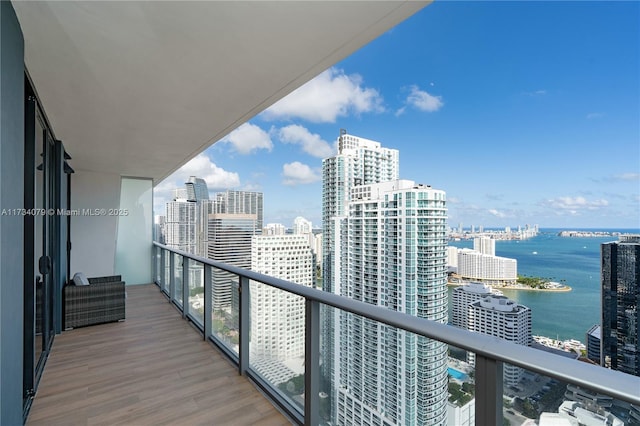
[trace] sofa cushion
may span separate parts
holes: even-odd
[[[78,286],[89,285],[89,281],[88,280],[84,273],[80,272],[78,272],[74,274],[73,280],[75,285]]]

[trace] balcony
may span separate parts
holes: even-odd
[[[287,425],[291,422],[286,418],[216,350],[187,322],[182,320],[170,302],[152,285],[127,286],[126,321],[77,329],[65,332],[56,338],[28,419],[27,425],[75,424],[111,425],[120,424],[226,424]]]
[[[95,424],[178,422],[182,424],[202,423],[215,416],[217,422],[239,424],[287,424],[291,418],[294,423],[310,425],[326,424],[329,410],[321,395],[320,341],[321,309],[332,309],[344,316],[347,312],[385,325],[389,336],[401,330],[409,331],[408,336],[428,337],[425,348],[442,342],[460,350],[472,351],[475,355],[475,425],[503,424],[503,412],[514,412],[503,405],[503,396],[510,393],[503,385],[503,372],[514,366],[524,369],[531,380],[541,374],[553,387],[560,382],[629,404],[640,405],[640,380],[635,377],[508,342],[367,304],[173,250],[154,242],[154,276],[160,288],[150,285],[128,287],[127,321],[70,331],[57,338],[30,415],[29,424],[73,423]],[[263,373],[249,348],[263,336],[251,335],[250,298],[257,285],[279,292],[295,294],[304,298],[305,326],[296,338],[304,340],[303,388],[312,392],[286,392]],[[229,282],[231,291],[238,295],[228,297],[229,307],[213,309],[217,299],[214,276],[222,271],[235,277]],[[260,388],[271,401],[273,406],[251,384]],[[200,288],[204,292],[202,297],[192,290]],[[274,406],[286,413],[286,418]],[[357,356],[366,348],[359,348]]]

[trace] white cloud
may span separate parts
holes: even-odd
[[[280,129],[279,133],[279,137],[282,142],[292,144],[297,144],[301,146],[304,152],[319,158],[325,158],[334,154],[334,150],[329,143],[325,141],[317,134],[310,133],[309,130],[302,126],[298,125],[290,125]]]
[[[501,218],[505,218],[507,216],[506,214],[495,209],[489,209],[488,212],[494,216]]]
[[[338,117],[344,117],[351,113],[356,114],[368,112],[383,112],[382,98],[377,90],[362,86],[362,78],[356,74],[347,75],[341,70],[331,68],[299,88],[263,112],[261,116],[268,120],[299,118],[316,123],[324,122],[334,123]]]
[[[250,123],[245,123],[220,140],[220,142],[232,144],[236,151],[241,154],[249,154],[258,149],[266,149],[267,151],[271,151],[273,144],[269,135],[269,134],[259,127]]]
[[[190,176],[194,176],[202,178],[206,181],[209,191],[220,191],[232,188],[236,188],[240,186],[240,179],[237,173],[224,170],[213,163],[205,153],[201,153],[160,183],[154,189],[154,208],[157,214],[164,214],[165,204],[172,199],[172,191],[177,188],[184,188],[184,184]]]
[[[578,215],[580,210],[597,210],[608,206],[609,202],[604,199],[598,199],[590,201],[580,195],[576,197],[558,197],[551,199],[544,200],[541,204],[544,206],[560,210],[561,211],[567,212],[573,215]]]
[[[535,97],[543,96],[547,94],[547,90],[545,89],[540,89],[530,92],[524,92],[524,94],[528,96]]]
[[[595,112],[587,114],[586,118],[590,120],[592,119],[596,119],[604,117],[605,114],[603,113],[598,112]]]
[[[640,180],[640,173],[624,173],[613,176],[614,181],[615,180],[626,181],[636,181]]]
[[[410,86],[410,94],[407,96],[406,103],[422,111],[429,112],[435,112],[444,106],[441,96],[434,96],[425,91],[420,89],[417,85]],[[405,110],[402,108],[395,113],[399,115]]]
[[[284,164],[283,167],[284,184],[292,186],[300,184],[308,184],[320,180],[320,175],[307,165],[296,161],[296,162]]]

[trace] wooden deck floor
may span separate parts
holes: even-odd
[[[56,337],[28,419],[28,425],[223,425],[287,425],[291,424],[246,378],[239,376],[236,369],[186,321],[182,319],[178,312],[160,293],[155,285],[127,286],[126,321],[82,328],[65,332]]]

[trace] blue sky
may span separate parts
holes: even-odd
[[[321,159],[333,154],[340,129],[400,150],[400,176],[447,191],[450,225],[497,227],[538,224],[542,227],[585,228],[640,228],[640,2],[440,2],[436,1],[288,96],[203,152],[156,188],[156,214],[162,214],[170,189],[182,184],[191,173],[206,179],[212,193],[230,188],[264,192],[264,223],[278,222],[290,227],[295,217],[301,215],[321,227]]]

